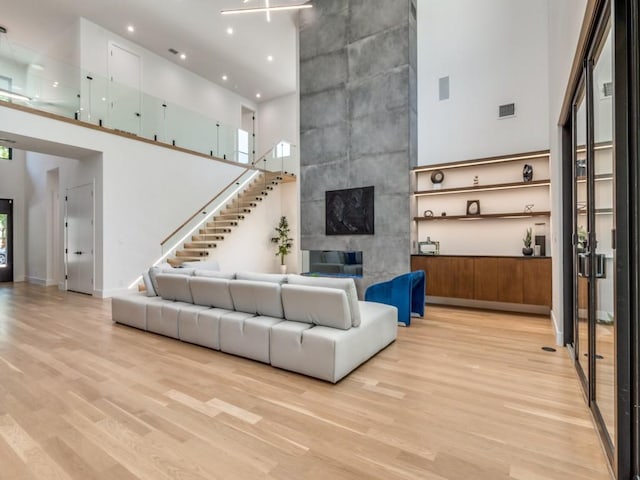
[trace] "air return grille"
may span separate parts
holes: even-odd
[[[504,118],[511,117],[515,116],[515,105],[514,103],[510,103],[508,104],[500,105],[499,108],[499,118]]]
[[[603,84],[603,96],[606,97],[611,97],[613,94],[613,83],[611,82],[607,82]]]
[[[449,76],[439,78],[439,99],[440,101],[449,99],[450,95],[450,89]]]

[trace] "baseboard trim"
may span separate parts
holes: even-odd
[[[442,305],[457,306],[472,308],[516,312],[543,315],[549,315],[550,311],[549,307],[536,305],[509,303],[488,301],[432,296],[426,296],[426,303]]]
[[[26,281],[29,283],[42,286],[47,286],[47,281],[44,279],[37,277],[30,276],[26,276]]]
[[[100,298],[109,298],[115,295],[120,295],[129,293],[135,290],[124,287],[123,288],[103,290],[98,289],[93,291],[93,296]]]
[[[550,315],[552,323],[553,329],[554,329],[556,345],[559,346],[564,346],[564,338],[563,329],[561,329],[558,323],[557,319],[553,310],[552,310]]]

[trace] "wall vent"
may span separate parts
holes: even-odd
[[[438,83],[439,81],[439,99],[440,101],[449,99],[450,97],[450,87],[449,76],[439,78]]]
[[[603,84],[603,97],[609,97],[613,96],[613,82],[607,82]]]
[[[504,118],[511,117],[515,116],[515,103],[511,103],[507,104],[501,105],[499,107],[499,118]]]

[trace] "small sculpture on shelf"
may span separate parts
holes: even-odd
[[[433,171],[430,178],[433,185],[433,189],[439,189],[442,187],[442,183],[444,179],[444,172],[441,170],[436,170],[434,171]]]
[[[532,214],[533,212],[533,210],[534,204],[526,204],[525,206],[524,213],[527,214]]]
[[[525,164],[523,168],[523,181],[526,182],[531,182],[533,178],[533,167],[529,164]]]
[[[524,238],[523,237],[523,242],[524,246],[522,250],[523,255],[527,256],[531,256],[533,253],[533,249],[531,248],[532,238],[532,230],[533,229],[529,228],[526,230],[526,234]]]
[[[479,184],[479,179],[478,175],[475,175],[473,180],[473,184],[474,186],[478,186]]]
[[[439,255],[440,245],[440,241],[432,241],[430,237],[427,237],[427,240],[423,242],[418,242],[418,248],[419,254],[424,255]]]

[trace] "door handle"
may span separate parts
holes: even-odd
[[[82,255],[82,252],[81,251],[80,251],[73,252],[77,255]]]

